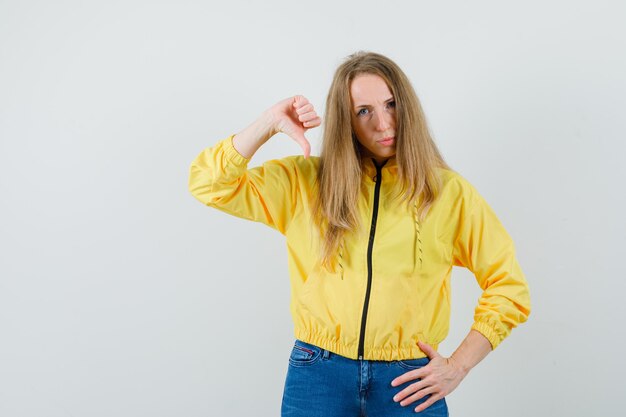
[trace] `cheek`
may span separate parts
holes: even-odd
[[[358,142],[361,146],[366,146],[366,145],[363,140],[363,136],[357,133],[356,136],[356,138]]]
[[[354,133],[357,138],[357,139],[360,143],[364,137],[363,132],[364,134],[362,126],[359,125],[361,124],[355,123],[353,125],[353,129]]]
[[[366,122],[362,121],[359,121],[355,126],[355,130],[360,138],[363,139],[367,139],[368,133],[369,130]]]

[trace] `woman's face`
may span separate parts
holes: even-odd
[[[380,76],[371,74],[362,74],[355,77],[350,86],[350,93],[352,104],[352,126],[357,138],[365,154],[374,158],[380,162],[395,155],[396,146],[395,133],[396,122],[395,107],[395,100],[386,83]]]

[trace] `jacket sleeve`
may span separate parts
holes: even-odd
[[[202,203],[238,217],[263,223],[279,231],[284,234],[294,211],[297,191],[292,157],[268,161],[258,167],[247,169],[249,160],[237,152],[232,143],[233,135],[204,150],[195,158],[190,167],[188,187],[193,196]]]
[[[491,208],[472,186],[468,184],[470,191],[463,200],[461,207],[461,216],[454,247],[454,265],[467,267],[475,276],[483,292],[479,299],[475,311],[472,329],[477,330],[487,338],[494,349],[508,336],[513,328],[526,321],[530,313],[530,301],[529,290],[526,279],[516,258],[514,244],[511,238]]]

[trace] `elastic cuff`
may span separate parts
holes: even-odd
[[[251,159],[245,157],[238,152],[234,146],[232,142],[235,134],[233,134],[227,138],[223,141],[224,151],[229,160],[237,165],[241,165],[246,166]]]
[[[503,339],[494,329],[494,328],[487,323],[483,322],[476,322],[472,325],[471,329],[475,330],[479,332],[488,339],[491,345],[493,350],[500,344]]]

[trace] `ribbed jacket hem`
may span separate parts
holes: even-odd
[[[337,354],[352,359],[358,359],[357,350],[358,352],[358,344],[344,344],[337,340],[328,338],[320,335],[310,333],[304,330],[295,329],[295,337],[300,340],[309,343]],[[414,346],[383,348],[371,348],[365,347],[364,360],[371,360],[388,361],[414,359],[422,358],[428,356],[416,345]],[[438,343],[432,343],[426,342],[436,350],[438,349]]]

